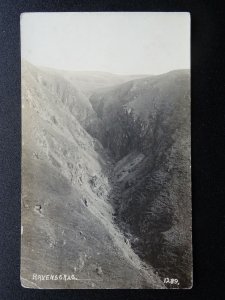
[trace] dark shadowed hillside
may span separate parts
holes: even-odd
[[[190,75],[188,70],[180,70],[157,76],[131,81],[103,93],[95,93],[90,100],[105,130],[98,137],[104,146],[109,149],[116,162],[114,171],[117,183],[112,194],[113,202],[117,209],[117,219],[125,232],[131,236],[131,244],[140,257],[154,266],[162,277],[175,277],[179,279],[181,287],[190,287],[192,283],[191,240],[191,187],[190,168],[191,164],[190,157]],[[120,192],[115,195],[118,188]]]

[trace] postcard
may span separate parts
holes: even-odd
[[[22,13],[21,18],[21,60],[22,162],[21,172],[22,180],[21,211],[21,283],[24,288],[51,289],[186,289],[192,287],[192,220],[191,187],[190,40],[190,14],[186,12],[89,12],[63,13]]]

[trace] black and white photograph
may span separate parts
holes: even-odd
[[[20,19],[21,45],[21,96],[22,128],[21,145],[22,149],[21,174],[21,250],[20,275],[21,284],[24,288],[41,289],[191,289],[193,285],[192,242],[191,152],[191,125],[190,14],[186,12],[39,12],[33,13],[22,13]]]

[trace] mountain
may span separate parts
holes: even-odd
[[[24,287],[37,288],[165,288],[164,284],[152,266],[144,262],[134,251],[115,218],[115,208],[112,203],[112,194],[116,194],[114,183],[113,171],[115,166],[114,159],[110,154],[110,150],[104,148],[99,140],[90,134],[91,124],[98,126],[103,135],[103,124],[89,101],[87,94],[76,82],[72,84],[64,75],[60,75],[58,71],[41,69],[23,61],[22,66],[22,169],[21,226],[21,282]],[[39,275],[55,275],[66,274],[75,276],[75,280],[35,280]],[[100,87],[106,87],[103,82]]]
[[[161,278],[168,277],[179,278],[180,287],[186,288],[192,285],[191,227],[191,180],[190,169],[191,165],[190,148],[190,70],[177,70],[165,74],[133,80],[102,92],[96,92],[90,97],[90,101],[100,120],[101,130],[97,132],[89,129],[90,133],[97,138],[110,153],[114,160],[114,184],[111,193],[111,200],[116,210],[116,221],[130,240],[132,247],[141,258],[156,269]]]

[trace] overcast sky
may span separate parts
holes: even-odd
[[[104,71],[119,74],[161,74],[176,69],[190,68],[190,18],[189,13],[85,13],[26,13],[21,15],[21,53],[23,58],[36,65],[45,66],[60,69],[82,71],[88,70],[95,71]]]

